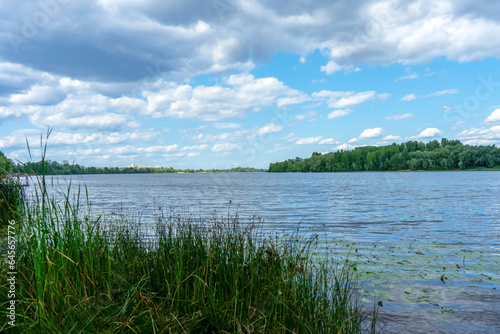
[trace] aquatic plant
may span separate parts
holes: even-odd
[[[23,203],[23,210],[17,226],[16,295],[16,328],[4,322],[0,331],[52,333],[327,333],[344,333],[375,332],[376,314],[360,304],[355,273],[349,266],[341,265],[331,257],[313,258],[314,238],[303,240],[295,235],[291,238],[275,238],[264,235],[250,223],[243,224],[237,216],[204,220],[189,216],[160,214],[153,227],[154,235],[145,235],[145,227],[129,216],[113,220],[92,214],[85,189],[77,189],[75,198],[70,185],[60,200],[52,195],[44,174],[32,180],[34,198]],[[12,268],[4,263],[0,269],[0,303],[3,307],[9,303],[7,279]]]

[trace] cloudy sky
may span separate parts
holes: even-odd
[[[366,145],[381,145],[409,140],[459,139],[468,144],[500,145],[500,3],[496,0],[415,0],[318,1],[200,0],[169,1],[153,0],[70,0],[12,1],[0,0],[0,149],[15,160],[27,161],[26,139],[35,148],[49,128],[53,130],[48,142],[48,158],[59,161],[66,160],[87,166],[159,165],[180,168],[226,168],[236,166],[268,167],[269,163],[299,156],[308,157],[313,151],[326,152]]]

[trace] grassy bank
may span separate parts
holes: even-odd
[[[15,286],[16,312],[15,327],[3,320],[0,332],[75,333],[349,333],[372,332],[375,321],[372,314],[358,303],[359,297],[355,292],[359,287],[349,266],[339,266],[332,257],[312,262],[314,239],[297,242],[297,235],[286,238],[266,238],[250,224],[241,225],[237,217],[204,221],[176,215],[172,216],[160,215],[154,227],[155,238],[145,238],[135,221],[125,218],[111,222],[93,216],[86,204],[80,202],[81,195],[70,201],[69,189],[64,200],[57,201],[49,195],[44,177],[35,180],[36,194],[33,201],[20,202],[22,214],[16,220],[15,230],[16,236]],[[0,271],[0,309],[3,318],[8,314],[11,268],[4,262]]]

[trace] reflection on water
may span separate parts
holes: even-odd
[[[383,172],[379,173],[310,173],[304,174],[244,173],[94,175],[79,177],[55,177],[62,184],[72,179],[73,184],[86,184],[94,212],[140,214],[142,222],[153,221],[155,208],[187,211],[198,217],[212,217],[215,209],[216,215],[227,215],[230,201],[232,211],[244,219],[256,215],[262,217],[264,230],[277,231],[296,229],[298,222],[304,231],[309,229],[320,230],[327,240],[340,239],[358,243],[359,268],[369,272],[366,288],[372,292],[365,297],[374,296],[384,301],[380,316],[387,324],[386,329],[390,332],[447,332],[462,331],[495,333],[500,331],[500,283],[500,195],[500,172]],[[445,284],[440,280],[444,265],[446,278]],[[462,251],[467,252],[467,262],[460,257]],[[373,245],[378,245],[377,254],[373,254]],[[408,251],[408,246],[416,239],[416,244]],[[434,258],[440,254],[439,262]],[[407,292],[408,287],[416,289]]]

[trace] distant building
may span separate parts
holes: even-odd
[[[153,165],[137,165],[134,163],[133,163],[129,166],[127,167],[132,168],[140,168],[138,169],[151,168],[159,169],[164,168],[159,165],[151,166]]]

